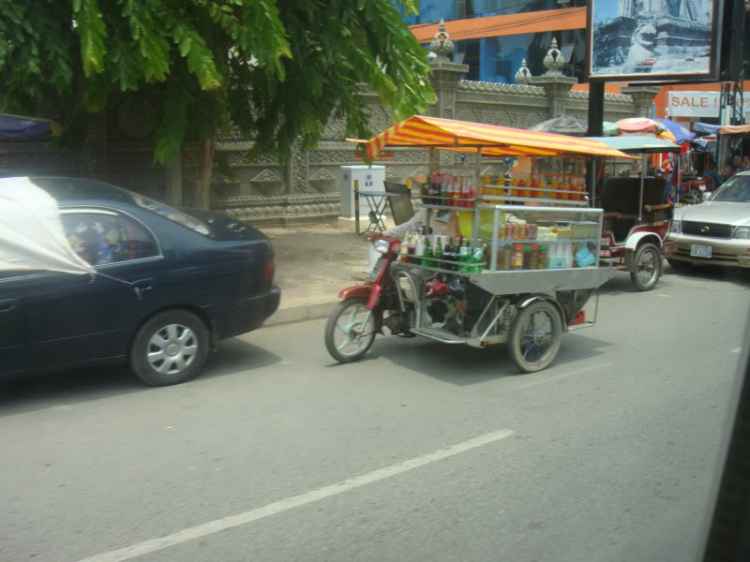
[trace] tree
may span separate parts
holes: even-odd
[[[0,0],[0,81],[5,111],[34,114],[49,95],[74,99],[76,114],[64,140],[74,144],[86,136],[87,115],[104,109],[108,95],[119,92],[158,94],[164,105],[156,136],[154,160],[165,164],[184,142],[194,142],[199,149],[196,206],[208,208],[215,142],[219,133],[233,128],[256,140],[254,152],[273,152],[286,159],[298,137],[303,148],[313,147],[319,140],[328,119],[344,119],[348,136],[369,135],[367,106],[360,94],[362,82],[373,88],[397,120],[426,110],[436,99],[427,76],[429,69],[425,50],[416,42],[391,0]],[[417,0],[397,0],[410,13],[416,13]]]

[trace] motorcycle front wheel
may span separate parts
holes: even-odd
[[[369,350],[373,343],[377,332],[376,315],[366,307],[367,299],[349,299],[339,303],[330,316],[325,329],[325,344],[330,355],[336,360],[342,363],[348,363],[360,360]]]

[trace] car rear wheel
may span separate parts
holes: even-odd
[[[135,375],[148,384],[154,386],[163,386],[181,383],[194,378],[200,371],[208,358],[209,344],[209,333],[204,323],[194,314],[181,310],[172,310],[157,314],[143,325],[137,333],[130,354],[130,366]]]

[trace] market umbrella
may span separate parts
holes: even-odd
[[[698,122],[693,124],[693,130],[698,134],[702,136],[709,136],[714,135],[718,133],[721,127],[720,125],[716,125]]]
[[[654,119],[658,122],[665,126],[674,137],[676,143],[681,144],[688,143],[696,137],[695,133],[691,132],[672,120],[666,119]]]
[[[615,136],[619,134],[619,129],[616,123],[605,121],[603,123],[603,135],[608,136]]]
[[[620,134],[651,134],[670,141],[675,142],[675,136],[661,123],[653,119],[645,118],[629,118],[618,121],[617,124]]]
[[[0,138],[15,139],[24,139],[51,135],[55,136],[60,134],[61,127],[52,120],[27,117],[8,114],[0,114]]]

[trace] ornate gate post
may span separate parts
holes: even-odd
[[[544,66],[548,69],[543,76],[528,78],[530,84],[543,87],[549,100],[549,119],[565,116],[567,102],[571,88],[579,81],[576,78],[562,75],[562,69],[566,63],[561,51],[558,48],[557,41],[553,38],[550,49],[545,57],[543,61]]]
[[[450,119],[455,119],[456,94],[459,82],[470,69],[467,65],[452,62],[448,57],[453,51],[454,46],[446,29],[445,22],[441,20],[438,31],[430,46],[431,54],[432,83],[437,95],[437,103],[431,110],[432,116]]]
[[[630,95],[633,101],[634,107],[635,117],[649,117],[651,113],[652,102],[655,96],[659,93],[660,89],[659,87],[649,86],[627,86],[620,89],[622,94]]]

